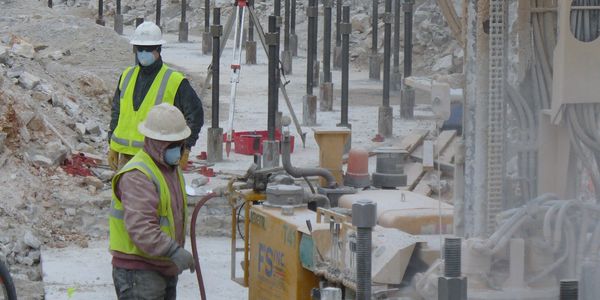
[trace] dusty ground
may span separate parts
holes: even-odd
[[[110,202],[109,171],[101,166],[92,169],[94,177],[71,176],[57,165],[71,152],[81,151],[104,158],[109,117],[109,105],[120,71],[133,61],[127,38],[115,34],[109,26],[103,27],[94,24],[93,1],[54,1],[58,5],[52,10],[45,7],[46,1],[28,0],[0,0],[0,187],[0,260],[8,262],[16,281],[20,299],[43,299],[43,287],[39,265],[40,247],[60,248],[72,245],[87,247],[88,241],[106,238],[106,215]],[[381,101],[380,83],[368,81],[361,53],[368,44],[368,32],[357,32],[353,40],[354,58],[350,103],[358,108],[350,111],[350,121],[354,127],[353,141],[355,145],[368,148],[373,146],[370,140],[376,132],[377,107]],[[262,104],[266,102],[266,61],[259,48],[259,65],[245,67],[240,92],[238,111],[237,127],[245,129],[262,129],[266,124],[266,110]],[[190,44],[183,45],[175,43],[165,46],[164,55],[167,62],[188,73],[198,91],[209,59],[199,53],[199,36],[192,35]],[[294,61],[294,73],[288,86],[296,114],[301,117],[301,98],[304,93],[304,61],[302,57]],[[297,142],[293,160],[296,164],[313,166],[317,164],[317,146],[312,137],[312,129],[304,127],[310,138],[305,149]],[[214,168],[224,173],[241,172],[249,165],[249,157],[233,154],[231,158]],[[416,128],[431,128],[431,121],[403,121],[396,116],[394,130],[397,138]],[[222,60],[222,127],[228,107],[228,77],[229,49]],[[336,126],[340,111],[319,113],[320,127]],[[428,73],[433,63],[427,59],[417,59],[419,72]],[[206,138],[204,129],[193,154],[205,151]],[[222,216],[205,216],[201,222],[213,221],[222,228]],[[302,42],[306,26],[299,15],[298,33]],[[392,96],[393,111],[398,112],[398,95],[395,91]],[[219,215],[227,208],[217,204],[212,213]],[[210,111],[206,105],[211,99],[204,99],[207,124]],[[166,9],[164,19],[174,18],[175,14]],[[143,1],[135,1],[131,10],[137,10],[136,5],[148,5]],[[227,231],[221,228],[207,233],[222,234]],[[223,182],[227,177],[215,178],[212,184]],[[429,115],[420,107],[416,115]],[[339,72],[334,72],[334,82],[339,82]],[[166,37],[172,42],[177,38],[172,33]],[[282,101],[279,109],[288,113]],[[125,32],[131,32],[134,27],[128,26]],[[340,107],[338,98],[333,107]]]

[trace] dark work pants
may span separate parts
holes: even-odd
[[[155,271],[143,270],[131,270],[113,267],[113,280],[117,296],[119,300],[172,300],[176,299],[177,276],[171,277],[166,277]]]

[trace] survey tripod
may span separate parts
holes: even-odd
[[[236,8],[227,21],[220,44],[220,51],[219,56],[221,56],[233,27],[234,27],[234,42],[231,67],[230,84],[231,84],[230,93],[230,102],[228,123],[228,127],[226,133],[226,150],[228,157],[230,152],[233,132],[233,122],[235,114],[235,104],[237,93],[237,86],[240,80],[241,66],[241,58],[243,38],[243,33],[245,17],[247,11],[254,25],[265,54],[269,57],[267,43],[264,31],[254,11],[253,7],[249,6],[247,0],[236,0],[234,4]],[[305,144],[306,133],[302,131],[302,128],[297,118],[288,95],[285,87],[288,82],[285,78],[282,62],[280,60],[278,69],[280,73],[278,86],[281,91],[295,127],[302,140],[303,147]],[[201,94],[203,98],[209,85],[212,78],[212,64],[208,66],[208,71]]]

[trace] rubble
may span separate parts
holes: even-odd
[[[19,83],[22,87],[26,89],[31,90],[37,86],[40,82],[40,78],[35,76],[30,73],[26,72],[23,72],[19,77]]]
[[[41,242],[37,237],[35,237],[31,231],[27,231],[24,236],[23,239],[23,241],[25,244],[33,249],[38,250],[41,246],[42,243]]]

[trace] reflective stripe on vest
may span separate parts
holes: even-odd
[[[140,134],[137,127],[146,117],[153,106],[164,102],[173,105],[176,93],[184,77],[181,73],[174,71],[163,64],[156,76],[137,111],[134,110],[133,97],[136,83],[140,70],[139,66],[127,68],[121,76],[121,80],[119,84],[120,92],[120,109],[118,123],[111,137],[110,144],[110,148],[120,153],[135,155],[143,146],[144,136]]]
[[[113,178],[112,184],[113,188],[113,195],[109,217],[110,239],[110,249],[124,253],[148,258],[161,260],[167,258],[161,257],[153,257],[147,254],[137,247],[130,237],[125,226],[124,217],[124,212],[122,203],[116,195],[116,186],[121,176],[125,173],[134,170],[140,171],[148,177],[154,184],[159,195],[160,199],[157,211],[158,224],[163,232],[174,239],[176,238],[172,208],[171,198],[171,194],[165,178],[150,156],[144,151],[139,151]],[[177,168],[178,175],[180,183],[180,188],[183,198],[183,213],[184,221],[187,216],[187,197],[185,193],[185,185],[181,170]],[[185,220],[184,225],[183,232],[185,232]]]

